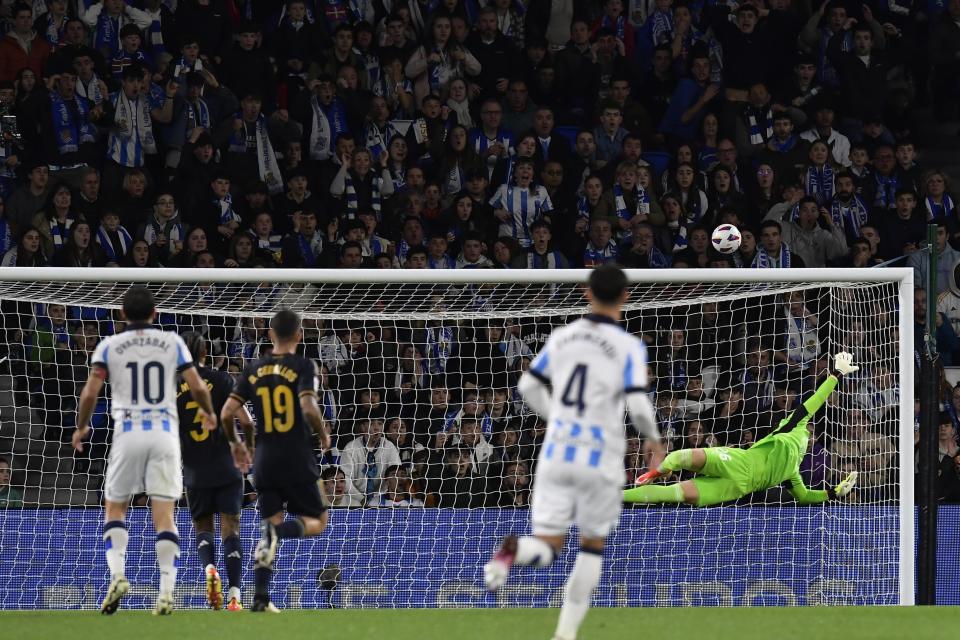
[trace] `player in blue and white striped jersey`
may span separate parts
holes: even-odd
[[[210,393],[195,369],[194,362],[183,340],[176,334],[151,327],[156,314],[154,298],[146,287],[134,286],[123,297],[123,315],[128,324],[126,331],[101,340],[91,356],[91,371],[80,396],[77,414],[77,428],[72,438],[74,448],[82,452],[83,442],[90,433],[89,423],[98,397],[106,381],[110,381],[111,412],[115,429],[104,485],[105,519],[103,535],[111,581],[107,594],[101,605],[101,613],[113,614],[130,587],[125,575],[125,560],[128,535],[124,519],[131,498],[140,492],[149,495],[156,536],[155,546],[160,575],[160,589],[154,613],[162,616],[172,612],[179,539],[174,519],[174,507],[182,492],[181,459],[177,405],[177,374],[181,375],[199,406],[197,417],[205,430],[217,428]]]
[[[591,272],[588,295],[591,314],[553,332],[519,382],[518,389],[527,404],[547,421],[547,432],[540,452],[531,505],[533,536],[508,536],[484,569],[486,585],[493,591],[503,585],[513,564],[547,567],[562,550],[569,527],[575,523],[580,530],[580,551],[567,582],[555,640],[574,640],[600,578],[605,540],[618,522],[621,510],[622,488],[626,478],[623,461],[626,448],[624,413],[627,409],[633,424],[645,439],[645,447],[656,467],[666,452],[656,425],[653,407],[646,393],[647,379],[647,357],[644,343],[620,328],[621,308],[628,296],[626,274],[616,265],[603,265]]]
[[[553,210],[553,206],[545,187],[533,184],[534,164],[532,159],[521,158],[516,161],[514,172],[514,183],[500,186],[488,203],[494,208],[494,214],[500,222],[499,235],[512,237],[525,249],[532,245],[532,224]]]

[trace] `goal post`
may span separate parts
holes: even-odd
[[[103,470],[109,454],[109,406],[99,401],[89,455],[74,457],[68,442],[92,344],[124,326],[118,312],[124,292],[134,283],[146,284],[156,295],[161,328],[202,332],[211,342],[210,362],[233,373],[269,349],[264,324],[279,308],[293,308],[304,317],[303,352],[323,366],[321,402],[336,431],[334,450],[318,455],[338,502],[324,536],[281,546],[276,583],[280,605],[323,608],[330,600],[315,578],[319,570],[336,564],[343,573],[332,602],[347,607],[556,606],[573,555],[567,551],[548,572],[520,571],[509,587],[493,597],[483,591],[479,569],[501,534],[527,530],[529,492],[545,427],[516,394],[516,380],[553,330],[588,312],[582,290],[590,270],[409,270],[0,268],[0,455],[12,460],[12,487],[23,505],[0,510],[0,608],[94,608],[107,581],[99,532]],[[852,351],[861,370],[840,386],[813,422],[813,442],[800,471],[814,489],[851,470],[860,470],[861,486],[846,500],[803,508],[777,488],[718,508],[627,507],[607,547],[604,575],[595,600],[600,606],[843,604],[914,604],[914,372],[913,269],[889,269],[699,270],[629,270],[630,298],[624,309],[624,327],[647,341],[657,422],[671,446],[749,446],[810,391],[835,351]],[[131,606],[152,606],[154,572],[150,526],[143,509],[131,511],[128,574],[134,587]],[[183,547],[177,605],[202,606],[203,594],[186,504],[177,509]],[[359,471],[348,445],[357,437],[377,431],[400,465]],[[639,439],[628,425],[628,480],[644,469]],[[244,510],[240,531],[249,555],[257,533],[253,506]]]

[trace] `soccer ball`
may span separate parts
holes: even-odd
[[[734,226],[730,224],[724,224],[717,227],[712,234],[712,246],[719,252],[725,254],[731,254],[738,250],[741,243],[741,236],[739,230]]]

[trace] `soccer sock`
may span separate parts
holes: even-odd
[[[104,542],[107,564],[112,577],[121,577],[125,575],[125,566],[126,550],[128,542],[128,533],[124,521],[109,521],[104,524],[102,538]]]
[[[692,449],[683,449],[672,452],[666,456],[658,468],[659,472],[676,471],[683,469],[689,470],[692,465]]]
[[[647,485],[631,489],[624,491],[623,498],[624,502],[633,503],[684,503],[684,498],[683,493],[680,483],[668,485]]]
[[[517,543],[517,551],[514,563],[518,565],[525,566],[531,565],[537,567],[545,567],[550,565],[554,559],[554,550],[549,544],[538,538],[532,536],[520,537]]]
[[[302,538],[305,531],[305,527],[303,521],[299,518],[293,518],[295,519],[284,521],[275,527],[276,534],[279,539],[298,538]]]
[[[172,594],[175,586],[177,571],[175,563],[180,551],[179,538],[176,531],[159,531],[156,536],[155,548],[157,557],[157,561],[160,572],[160,584],[159,589],[161,594]]]
[[[255,567],[254,571],[255,577],[255,598],[262,599],[269,599],[269,590],[272,573],[272,569],[268,567]]]
[[[574,567],[569,576],[565,586],[564,599],[555,635],[558,640],[574,640],[580,625],[589,608],[592,595],[599,582],[602,565],[602,554],[591,550],[581,549],[577,556]]]
[[[235,588],[239,591],[241,585],[242,575],[242,555],[240,539],[238,535],[234,535],[228,537],[223,540],[225,562],[228,579],[231,589]]]
[[[201,532],[196,534],[196,541],[197,551],[201,566],[205,568],[211,564],[216,565],[215,544],[214,534],[211,532]]]

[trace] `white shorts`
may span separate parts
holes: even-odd
[[[622,508],[622,484],[594,470],[567,464],[544,465],[542,461],[536,476],[531,501],[531,516],[534,535],[564,536],[572,524],[576,524],[582,537],[591,538],[607,538],[618,523]]]
[[[142,493],[161,499],[178,500],[183,492],[180,444],[176,436],[159,432],[143,432],[135,430],[119,437],[115,435],[106,472],[104,493],[106,500],[114,502],[126,502],[134,495]]]

